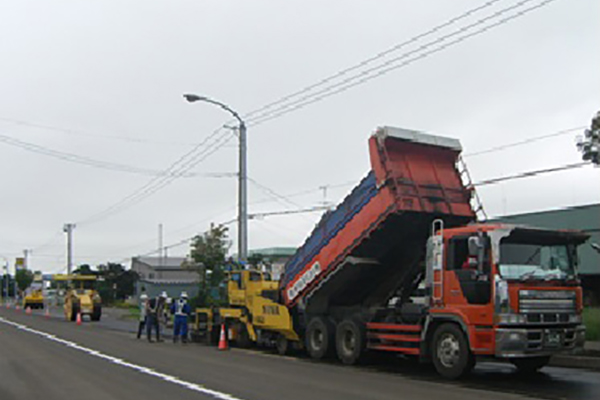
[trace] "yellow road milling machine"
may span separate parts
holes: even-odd
[[[76,321],[79,312],[82,318],[86,315],[90,316],[91,321],[100,321],[102,313],[102,306],[101,297],[95,289],[95,284],[97,277],[93,275],[54,275],[54,281],[65,281],[69,283],[64,298],[64,310],[65,318],[69,321]]]
[[[192,332],[193,340],[204,338],[207,343],[214,344],[218,341],[221,325],[225,324],[228,340],[240,347],[248,347],[253,344],[271,347],[275,346],[280,354],[285,354],[292,343],[299,345],[299,338],[293,329],[292,322],[288,310],[284,305],[277,302],[277,297],[279,293],[279,282],[270,280],[270,275],[256,270],[240,270],[228,272],[227,277],[227,293],[228,305],[224,307],[196,308],[196,318]]]

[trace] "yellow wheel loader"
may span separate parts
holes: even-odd
[[[286,306],[277,302],[279,290],[279,282],[270,280],[270,275],[256,270],[239,270],[228,272],[227,277],[227,293],[228,303],[227,307],[197,308],[195,312],[196,316],[192,331],[192,339],[197,341],[202,339],[209,344],[214,344],[218,342],[221,326],[225,325],[228,340],[240,347],[248,347],[254,344],[271,347],[276,347],[279,353],[285,354],[291,346],[300,347],[300,340],[293,328],[292,319]]]
[[[78,313],[82,316],[88,315],[92,321],[100,321],[102,313],[102,306],[101,297],[95,289],[95,284],[97,277],[93,275],[63,275],[59,276],[55,276],[53,280],[61,281],[65,281],[69,282],[64,299],[64,310],[65,318],[69,321],[76,321]]]

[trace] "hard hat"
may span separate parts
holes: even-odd
[[[160,295],[160,297],[165,298],[169,297],[168,296],[166,292],[167,291],[163,291]]]
[[[183,291],[180,296],[182,298],[183,298],[187,299],[188,297],[188,295],[186,291]]]
[[[148,298],[147,294],[144,293],[140,295],[140,299],[143,300],[149,299]]]

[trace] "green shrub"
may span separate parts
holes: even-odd
[[[600,341],[600,308],[586,308],[583,312],[583,317],[584,323],[586,327],[586,340],[595,341]]]

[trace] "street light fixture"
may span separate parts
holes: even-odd
[[[239,150],[238,199],[238,261],[243,262],[247,261],[248,245],[247,224],[248,226],[247,199],[247,153],[246,130],[246,124],[239,114],[223,103],[211,99],[207,97],[194,94],[183,94],[184,98],[191,103],[199,101],[210,103],[218,106],[233,115],[239,123]]]

